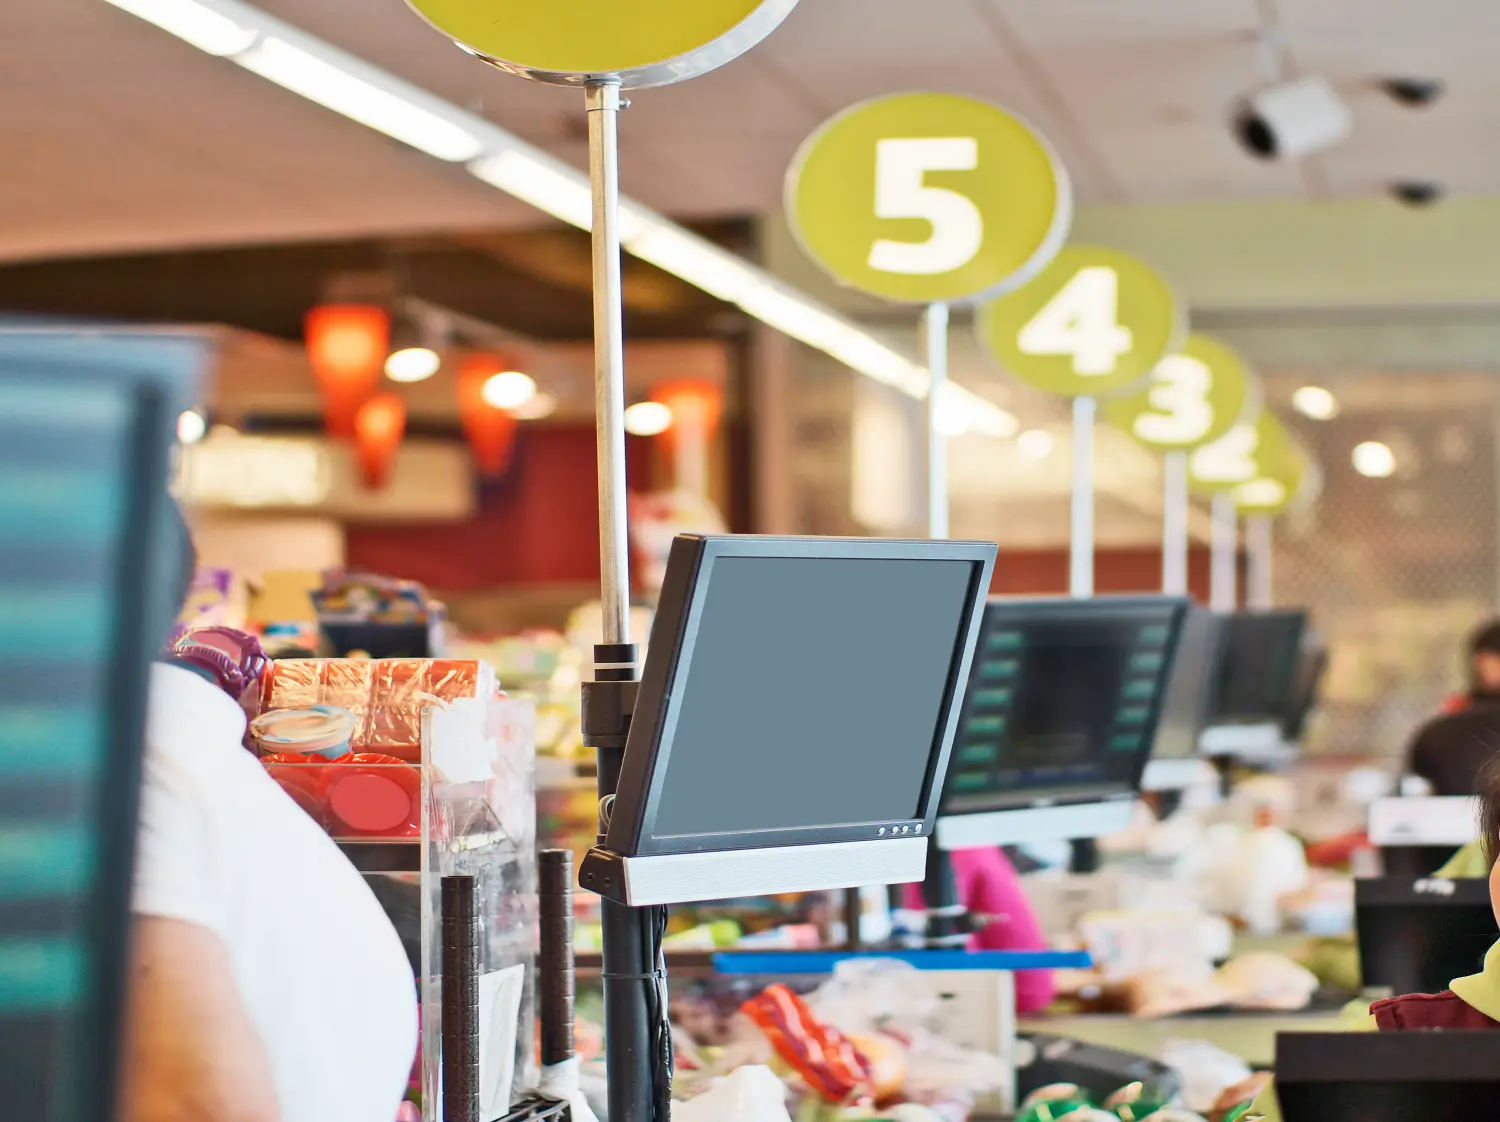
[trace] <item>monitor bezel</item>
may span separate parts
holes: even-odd
[[[1115,595],[1084,598],[1062,597],[993,597],[985,604],[985,616],[992,610],[1022,623],[1034,619],[1049,620],[1102,607],[1124,611],[1168,607],[1172,608],[1168,664],[1163,670],[1163,682],[1154,704],[1153,722],[1160,720],[1178,654],[1184,621],[1193,602],[1189,597],[1168,595]],[[1093,791],[1083,785],[1075,790],[1052,793],[1023,790],[965,795],[965,806],[940,808],[939,822],[950,819],[1115,802],[1132,802],[1139,798],[1143,776],[1154,749],[1155,729],[1146,749],[1139,752],[1128,784],[1097,785]],[[961,704],[954,734],[965,713]],[[988,629],[982,624],[979,633]]]
[[[672,544],[606,837],[606,849],[626,857],[689,854],[931,836],[957,725],[958,712],[969,673],[998,546],[981,542],[718,535],[679,535]],[[923,786],[913,817],[906,820],[664,837],[652,836],[672,748],[669,721],[675,687],[691,655],[714,564],[727,558],[780,558],[950,561],[968,564],[971,568],[963,615]],[[878,675],[878,665],[871,664],[871,677]]]
[[[1279,731],[1284,727],[1286,707],[1290,705],[1303,652],[1303,644],[1311,625],[1310,613],[1305,609],[1252,610],[1225,613],[1221,623],[1221,639],[1206,727],[1225,727],[1257,724],[1274,725]],[[1229,715],[1223,714],[1224,676],[1233,647],[1236,622],[1243,619],[1278,619],[1296,622],[1295,654],[1284,671],[1280,692],[1284,700],[1280,708],[1270,707],[1261,713]]]
[[[136,474],[121,535],[123,560],[118,570],[110,679],[106,689],[109,712],[108,751],[100,772],[94,815],[100,840],[94,890],[83,904],[82,934],[91,955],[89,982],[77,1014],[83,1037],[75,1042],[80,1068],[75,1073],[77,1117],[109,1117],[115,1106],[127,998],[129,930],[150,667],[176,611],[169,582],[161,577],[181,561],[168,512],[171,454],[179,413],[191,407],[207,362],[209,340],[202,333],[93,326],[73,329],[0,320],[0,379],[26,376],[4,373],[6,365],[77,382],[96,382],[124,388],[135,404],[127,439]]]

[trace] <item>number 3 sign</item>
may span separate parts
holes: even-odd
[[[1143,390],[1102,404],[1104,418],[1145,445],[1163,451],[1185,451],[1217,441],[1237,425],[1252,424],[1261,411],[1262,395],[1258,379],[1235,351],[1213,338],[1195,334],[1190,336],[1181,350],[1159,361]]]
[[[1154,270],[1126,254],[1100,247],[1072,246],[1063,249],[1042,273],[1023,288],[984,305],[975,320],[981,344],[1002,367],[1021,380],[1047,392],[1072,397],[1099,397],[1129,388],[1142,380],[1179,343],[1182,333],[1180,313],[1172,290]]]
[[[786,209],[794,235],[813,261],[842,284],[893,301],[925,304],[958,301],[1012,290],[1040,271],[1065,241],[1072,217],[1071,190],[1064,171],[1046,143],[1017,118],[993,105],[961,96],[932,93],[906,93],[859,104],[828,121],[804,143],[787,176]]]

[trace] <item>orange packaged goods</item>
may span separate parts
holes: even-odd
[[[324,660],[284,660],[271,664],[262,694],[261,711],[307,708],[316,705],[336,706],[354,714],[356,721],[350,747],[357,753],[382,753],[410,763],[420,762],[422,710],[433,705],[444,706],[460,699],[491,698],[499,692],[492,668],[484,662],[460,660],[426,659],[356,660],[332,659]]]

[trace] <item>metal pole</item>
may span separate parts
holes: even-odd
[[[949,494],[946,443],[939,421],[939,410],[948,376],[948,341],[950,313],[947,303],[933,303],[927,307],[923,321],[930,381],[930,389],[927,401],[927,446],[928,522],[929,538],[944,539],[949,538]]]
[[[1246,537],[1248,565],[1246,599],[1247,607],[1259,611],[1268,611],[1274,606],[1274,544],[1272,519],[1264,514],[1246,519]]]
[[[1165,456],[1163,466],[1163,546],[1162,591],[1169,595],[1187,595],[1189,588],[1189,529],[1188,525],[1189,503],[1189,457],[1187,452],[1170,452]]]
[[[592,228],[596,414],[603,643],[595,649],[595,681],[619,683],[636,680],[630,633],[624,409],[624,362],[619,203],[618,114],[623,105],[619,82],[595,81],[586,85],[593,212]],[[654,1122],[655,1058],[652,1047],[653,1027],[647,992],[655,966],[646,912],[602,899],[601,913],[608,1112],[611,1122]],[[623,753],[623,738],[616,737],[608,747],[599,747],[598,790],[602,809],[615,794]]]
[[[1211,607],[1218,612],[1233,612],[1237,605],[1238,520],[1236,503],[1232,491],[1221,491],[1214,496],[1212,507],[1212,528]]]
[[[1094,529],[1094,431],[1097,403],[1092,397],[1076,397],[1073,404],[1073,464],[1071,526],[1070,591],[1074,598],[1089,598],[1095,594],[1094,559],[1095,538]]]
[[[589,130],[590,173],[593,190],[593,220],[592,243],[595,360],[595,398],[604,644],[630,643],[629,590],[624,412],[624,359],[619,202],[618,114],[622,106],[621,87],[615,82],[590,82],[586,89]]]

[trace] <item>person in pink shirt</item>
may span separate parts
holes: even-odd
[[[971,950],[1019,951],[1039,951],[1049,949],[1041,926],[1025,895],[1020,878],[1010,861],[998,846],[952,851],[950,858],[959,901],[970,913],[994,919],[972,936],[969,945]],[[1018,971],[1015,976],[1016,1008],[1019,1015],[1039,1012],[1052,1002],[1056,994],[1051,970]],[[903,906],[917,910],[924,908],[921,884],[904,886]]]

